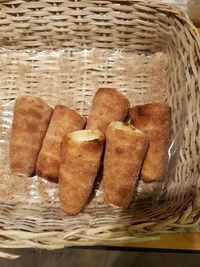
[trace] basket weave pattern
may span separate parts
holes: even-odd
[[[0,44],[2,48],[0,55],[0,72],[1,138],[2,139],[3,120],[11,110],[10,101],[20,94],[35,94],[55,104],[57,100],[64,104],[68,104],[86,116],[96,87],[108,85],[116,87],[129,97],[133,96],[132,104],[141,103],[140,92],[146,90],[141,98],[144,102],[160,100],[165,101],[172,106],[174,115],[173,120],[174,131],[176,135],[175,143],[180,149],[180,155],[178,160],[174,179],[170,181],[165,191],[162,203],[152,206],[147,201],[136,203],[132,209],[120,214],[113,208],[104,210],[104,204],[94,210],[94,206],[88,206],[85,212],[80,214],[76,217],[66,217],[59,211],[59,205],[56,201],[53,206],[40,203],[33,203],[29,205],[20,202],[6,201],[0,203],[0,247],[38,247],[52,249],[68,245],[80,245],[101,243],[108,244],[114,244],[149,238],[153,238],[152,234],[179,228],[190,228],[198,225],[200,214],[200,202],[198,197],[200,170],[200,142],[197,138],[199,134],[200,116],[200,46],[198,35],[190,21],[179,9],[143,0],[121,1],[48,0],[36,1],[14,1],[0,1]],[[145,88],[144,83],[151,77],[134,77],[135,88],[130,88],[131,83],[126,81],[131,79],[130,73],[124,71],[133,58],[129,55],[144,54],[150,56],[156,52],[162,52],[167,55],[169,63],[167,71],[167,85],[161,83],[161,89],[157,93],[155,83]],[[183,133],[183,142],[179,143],[181,132],[179,127],[186,114],[186,118]],[[114,70],[117,64],[122,64],[125,68]],[[1,147],[1,153],[5,148],[4,155],[8,144],[4,143]],[[89,56],[87,50],[96,48]],[[105,58],[111,59],[112,63],[108,60],[104,67]],[[75,76],[84,77],[76,81]],[[72,67],[73,74],[68,71]],[[53,54],[52,50],[60,52]],[[135,69],[130,63],[130,69]],[[1,163],[1,173],[4,168]],[[68,103],[64,95],[67,94]]]

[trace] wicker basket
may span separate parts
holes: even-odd
[[[83,1],[85,0],[46,0],[36,1],[14,0],[12,1],[0,1],[0,45],[1,49],[0,76],[0,112],[1,130],[4,134],[11,125],[11,120],[7,118],[7,124],[4,123],[5,116],[9,117],[10,101],[20,94],[32,94],[40,96],[54,104],[57,100],[76,108],[82,113],[87,115],[90,102],[94,92],[94,85],[106,85],[115,86],[129,96],[133,95],[144,89],[144,77],[137,77],[137,89],[131,89],[126,81],[130,77],[119,71],[114,72],[114,64],[109,64],[109,71],[100,65],[102,61],[110,56],[116,50],[128,53],[151,55],[156,52],[164,52],[168,57],[170,66],[167,73],[168,91],[156,95],[156,91],[148,92],[146,100],[158,99],[163,93],[168,102],[173,107],[175,131],[177,122],[181,120],[181,111],[184,105],[187,116],[175,176],[170,183],[161,202],[157,205],[150,205],[148,201],[142,201],[134,207],[134,212],[128,211],[120,217],[112,209],[105,214],[103,208],[93,211],[91,207],[76,217],[65,217],[58,208],[58,203],[44,204],[36,201],[32,203],[22,203],[15,200],[0,202],[0,247],[32,247],[53,249],[65,246],[80,245],[108,244],[113,245],[153,238],[160,233],[168,231],[181,231],[197,228],[200,216],[200,210],[198,178],[200,177],[200,141],[199,136],[200,114],[200,45],[197,32],[187,16],[176,7],[143,0],[122,1],[102,0]],[[70,62],[64,59],[57,61],[57,48],[61,53],[67,53]],[[88,48],[98,48],[97,54],[92,54],[93,59],[86,56]],[[1,155],[5,156],[8,143],[1,143]],[[122,64],[124,59],[119,56],[115,64]],[[70,68],[75,70],[72,76],[66,71]],[[82,56],[83,66],[77,71]],[[1,176],[5,168],[1,163]],[[42,67],[39,76],[38,69],[42,63]],[[77,81],[74,77],[83,77]],[[91,71],[94,75],[91,80]]]

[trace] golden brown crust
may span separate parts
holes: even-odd
[[[93,184],[96,177],[100,162],[101,155],[103,150],[104,138],[102,132],[101,135],[98,139],[87,141],[77,141],[70,138],[69,135],[65,135],[62,142],[61,149],[61,161],[59,173],[59,195],[61,206],[66,214],[73,215],[79,213],[84,207],[89,197],[92,190]]]
[[[147,182],[163,178],[166,173],[168,161],[168,150],[170,146],[172,132],[171,109],[168,105],[160,103],[149,103],[151,104],[141,105],[131,108],[130,113],[131,122],[134,126],[143,131],[149,136],[150,140],[149,148],[146,156],[144,161],[141,173],[141,177],[143,181]]]
[[[10,152],[9,150],[10,158],[10,169],[12,173],[28,175],[29,176],[34,173],[37,157],[42,144],[43,139],[46,133],[52,113],[52,109],[46,102],[39,98],[31,96],[21,96],[16,99],[14,110],[14,114],[11,134],[10,147]]]
[[[113,122],[107,127],[106,134],[106,145],[104,161],[103,188],[105,201],[119,207],[127,208],[129,205],[133,197],[136,182],[138,178],[142,163],[147,151],[148,147],[148,138],[143,132],[139,131],[133,127],[132,131],[126,131],[113,127]]]
[[[70,132],[84,128],[85,123],[85,119],[75,111],[61,105],[57,105],[54,109],[50,123],[45,137],[43,142],[42,147],[37,160],[36,171],[38,175],[52,180],[57,181],[60,162],[60,147],[61,141],[64,135]]]
[[[93,99],[91,110],[86,127],[86,129],[91,129],[95,130],[96,129],[100,130],[105,134],[106,129],[109,124],[113,121],[125,121],[127,118],[128,113],[130,106],[129,100],[123,95],[115,89],[111,88],[100,88],[96,93]]]

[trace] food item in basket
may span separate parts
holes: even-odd
[[[51,116],[52,112],[52,108],[44,101],[38,97],[28,96],[21,96],[17,98],[14,109],[14,115],[11,134],[9,153],[10,163],[10,169],[12,173],[31,176],[34,172],[37,158],[39,152],[50,121]]]
[[[117,121],[118,122],[113,122],[107,127],[106,134],[106,145],[104,163],[103,185],[104,197],[105,201],[116,206],[126,208],[129,206],[133,197],[135,188],[135,184],[138,178],[141,169],[142,163],[147,152],[148,146],[149,141],[147,136],[141,131],[137,129],[130,124]]]
[[[171,111],[171,107],[165,104],[159,103],[151,103],[149,104],[141,105],[131,108],[130,113],[131,123],[136,127],[146,133],[149,137],[150,141],[149,148],[142,167],[141,173],[141,177],[143,181],[148,182],[164,178],[167,170],[168,160],[168,151],[171,142],[172,128]]]
[[[104,142],[104,136],[102,132],[98,130],[79,130],[81,131],[76,131],[64,136],[61,146],[61,161],[59,173],[59,195],[61,206],[65,213],[70,215],[74,215],[80,212],[84,207],[87,202],[92,190],[93,186],[97,173],[100,163]]]
[[[115,89],[111,88],[100,88],[96,93],[93,99],[91,110],[86,127],[86,129],[90,129],[94,130],[96,129],[100,130],[105,134],[106,129],[109,124],[113,121],[125,121],[127,117],[130,106],[129,100],[123,95]]]
[[[61,105],[57,105],[54,109],[51,120],[38,157],[36,167],[36,173],[41,176],[52,180],[57,181],[60,162],[60,147],[63,136],[73,131],[83,129],[85,125],[86,120],[74,110],[70,109],[67,107]]]

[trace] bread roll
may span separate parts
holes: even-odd
[[[75,111],[61,105],[57,105],[54,110],[52,116],[46,135],[43,142],[42,147],[37,160],[36,171],[38,175],[47,178],[57,181],[60,162],[60,147],[63,136],[68,133],[76,130],[83,129],[86,122],[84,118]]]
[[[149,104],[136,106],[130,109],[130,114],[131,122],[133,125],[147,134],[150,140],[149,148],[146,156],[144,161],[141,173],[141,177],[143,181],[148,182],[163,178],[166,173],[168,162],[168,150],[170,146],[171,140],[172,130],[171,113],[171,109],[168,105],[160,103],[151,103]]]
[[[120,207],[127,208],[129,205],[133,197],[136,182],[139,176],[140,170],[145,156],[148,148],[148,139],[146,135],[141,131],[137,129],[131,125],[127,123],[119,122],[113,122],[107,127],[106,134],[106,143],[104,163],[103,186],[104,198],[106,202],[114,205]]]
[[[104,142],[104,138],[103,133],[97,130],[83,130],[81,131],[76,131],[64,136],[61,147],[61,161],[59,173],[59,195],[61,206],[65,213],[71,215],[77,214],[83,209],[87,202],[93,187],[94,181],[96,177],[100,162]]]
[[[86,127],[86,129],[90,129],[94,130],[97,129],[101,131],[105,134],[107,126],[113,121],[125,121],[127,117],[130,106],[130,104],[127,98],[116,90],[117,89],[107,88],[100,88],[96,93],[93,99],[91,110]]]
[[[37,157],[41,147],[43,139],[46,133],[48,127],[52,112],[52,108],[44,101],[38,97],[28,96],[21,96],[17,98],[14,109],[14,115],[11,134],[9,157],[10,157],[10,169],[12,173],[26,175],[30,176],[34,173]]]

